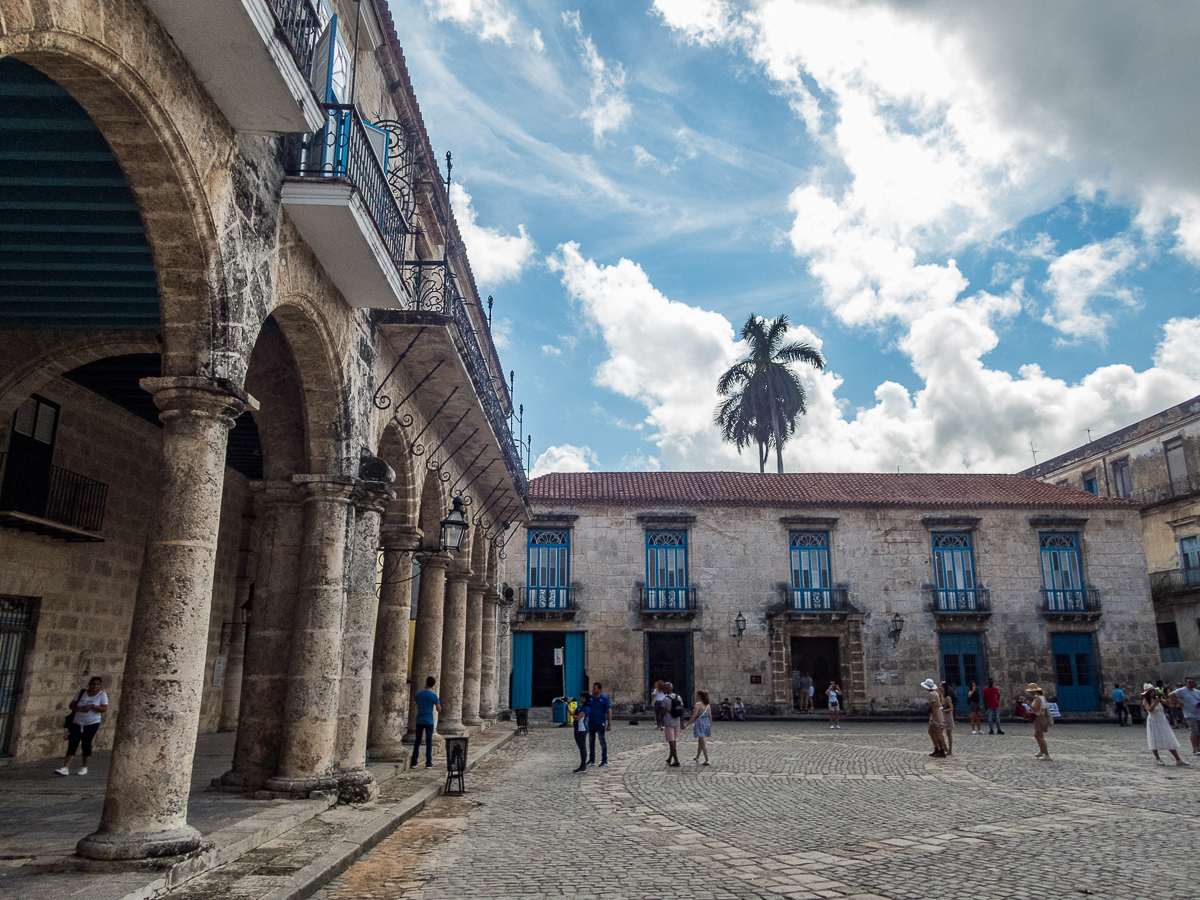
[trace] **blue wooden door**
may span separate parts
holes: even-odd
[[[586,663],[585,632],[565,633],[564,670],[565,692],[567,696],[578,696],[588,690],[589,686],[583,683],[586,676]]]
[[[969,684],[974,681],[978,687],[984,682],[980,635],[976,633],[965,634],[941,634],[940,645],[943,681],[947,682],[955,691],[955,707],[957,713],[967,709]]]
[[[513,674],[511,704],[512,709],[529,709],[532,704],[533,648],[532,632],[514,632],[513,637]]]
[[[1051,635],[1057,688],[1057,701],[1061,711],[1089,711],[1099,709],[1099,697],[1095,671],[1092,635],[1088,634],[1057,633]]]

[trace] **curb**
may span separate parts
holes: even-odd
[[[381,811],[367,823],[341,839],[334,848],[293,875],[287,883],[261,896],[258,900],[304,900],[328,884],[406,821],[422,811],[428,802],[442,795],[445,783],[439,782],[427,786],[414,795]],[[468,772],[489,753],[512,739],[517,734],[514,728],[468,756],[467,768]]]

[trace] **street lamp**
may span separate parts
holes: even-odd
[[[451,511],[441,523],[441,542],[443,551],[455,551],[459,550],[467,525],[463,509],[462,498],[455,497]]]
[[[737,632],[736,636],[739,646],[747,625],[747,621],[742,612],[740,610],[735,620],[736,632]]]
[[[904,620],[900,614],[896,613],[889,624],[888,633],[892,640],[894,646],[897,646],[904,626]]]

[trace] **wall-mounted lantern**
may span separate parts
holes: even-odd
[[[898,613],[896,613],[889,624],[888,633],[892,640],[894,646],[897,646],[904,626],[904,618]]]

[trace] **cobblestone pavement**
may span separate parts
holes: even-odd
[[[570,730],[536,726],[495,753],[470,776],[464,798],[443,797],[400,828],[317,895],[322,900],[605,898],[723,900],[750,898],[939,898],[1189,898],[1200,898],[1200,756],[1194,768],[1156,767],[1140,727],[1062,725],[1049,732],[1052,762],[1038,761],[1030,725],[1012,724],[1003,736],[976,736],[959,723],[953,757],[934,761],[921,724],[850,723],[834,733],[818,723],[716,723],[709,767],[694,765],[695,741],[680,741],[681,768],[665,768],[666,749],[653,725],[613,724],[609,768],[570,775],[578,757]]]

